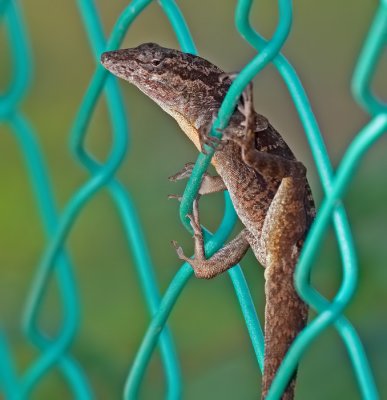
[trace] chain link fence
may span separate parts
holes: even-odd
[[[26,300],[23,327],[26,339],[39,350],[39,356],[19,375],[12,352],[4,328],[0,332],[0,387],[5,399],[27,399],[52,370],[58,370],[67,383],[74,399],[94,399],[86,374],[69,350],[79,328],[80,318],[80,303],[72,260],[66,249],[66,242],[75,222],[93,197],[102,189],[106,189],[117,207],[124,227],[128,246],[131,250],[149,311],[152,318],[127,377],[124,392],[124,399],[135,399],[155,347],[159,343],[167,387],[166,399],[180,399],[182,391],[180,368],[171,334],[165,325],[171,311],[192,275],[189,265],[183,264],[161,298],[157,288],[153,267],[135,209],[128,191],[116,177],[116,172],[125,157],[129,132],[123,100],[117,84],[99,64],[99,56],[103,51],[118,48],[133,21],[149,6],[152,0],[133,0],[118,18],[109,38],[104,37],[99,12],[92,0],[81,0],[77,2],[95,59],[96,68],[73,123],[70,137],[71,151],[89,174],[89,178],[73,195],[60,212],[56,208],[42,152],[36,140],[36,132],[20,107],[32,78],[31,50],[21,11],[21,3],[15,0],[1,0],[0,17],[7,33],[12,61],[12,80],[0,98],[0,120],[15,136],[34,190],[48,241]],[[295,274],[296,287],[302,297],[317,314],[296,339],[283,362],[267,398],[278,399],[306,349],[313,345],[327,327],[334,326],[346,347],[362,398],[377,399],[378,394],[365,352],[356,331],[343,314],[357,287],[357,263],[355,247],[346,213],[341,202],[363,156],[387,129],[387,106],[372,93],[371,83],[387,39],[387,1],[381,1],[367,35],[353,75],[352,88],[354,97],[370,116],[369,122],[360,130],[348,147],[338,167],[334,172],[307,96],[295,71],[281,51],[292,25],[292,1],[278,0],[279,17],[276,29],[271,39],[267,41],[250,25],[249,18],[252,1],[240,0],[236,5],[235,22],[240,35],[258,54],[246,65],[233,83],[221,107],[213,129],[225,127],[243,89],[268,63],[273,63],[289,92],[305,131],[317,168],[325,196],[307,240]],[[309,279],[316,253],[330,223],[333,224],[342,261],[342,281],[334,298],[329,302],[310,284]],[[99,96],[105,96],[113,132],[113,140],[109,155],[102,165],[86,147],[85,142],[89,126]],[[236,266],[229,272],[251,340],[259,368],[263,367],[263,336],[247,284],[240,267]],[[39,316],[46,300],[47,286],[53,280],[60,299],[63,317],[61,328],[55,337],[49,337],[41,326]],[[160,12],[165,13],[183,51],[196,53],[196,48],[182,13],[173,0],[159,0]],[[190,231],[186,216],[191,209],[202,175],[209,164],[211,155],[200,154],[184,194],[180,209],[181,222]],[[206,233],[206,252],[211,255],[224,243],[234,226],[236,218],[229,196],[225,194],[225,214],[215,234]]]

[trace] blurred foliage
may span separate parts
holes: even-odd
[[[126,374],[149,321],[131,256],[127,248],[118,216],[107,194],[102,191],[91,201],[81,214],[70,236],[68,246],[75,263],[83,307],[81,328],[71,351],[85,368],[98,398],[119,398]],[[69,153],[69,129],[95,66],[75,3],[24,0],[22,6],[35,64],[33,84],[21,107],[38,132],[59,207],[63,207],[88,176]],[[284,51],[298,71],[310,97],[333,161],[337,165],[346,147],[368,118],[351,98],[349,84],[354,64],[377,5],[376,1],[351,0],[315,2],[300,0],[294,4],[294,27]],[[260,384],[259,370],[227,275],[210,282],[192,280],[173,311],[170,322],[182,365],[186,399],[256,399]],[[167,194],[182,192],[184,185],[169,183],[166,178],[188,161],[195,160],[196,152],[172,119],[136,89],[122,82],[132,133],[129,153],[119,172],[119,177],[132,194],[151,250],[161,291],[165,289],[180,265],[169,241],[177,238],[187,251],[192,248],[192,240],[179,223],[177,202],[167,199]],[[357,295],[346,312],[359,331],[373,366],[381,396],[387,396],[387,382],[382,379],[387,357],[386,283],[387,191],[384,172],[387,166],[384,150],[387,139],[383,139],[368,154],[353,182],[345,201],[358,248],[360,277]],[[1,124],[0,167],[2,194],[0,205],[1,231],[1,253],[0,309],[2,321],[21,369],[34,357],[35,351],[25,342],[20,329],[20,318],[24,299],[45,243],[40,219],[18,146],[8,128]],[[254,53],[238,35],[233,24],[234,2],[181,0],[179,4],[190,26],[200,54],[228,71],[239,70]],[[359,398],[355,381],[344,349],[334,330],[330,328],[307,353],[299,371],[298,399]],[[272,66],[260,73],[255,84],[255,108],[270,119],[308,168],[313,190],[317,199],[321,198],[321,189],[302,129],[285,87]],[[134,24],[121,47],[130,47],[146,41],[154,41],[166,46],[177,47],[173,33],[158,5],[154,2]],[[340,282],[340,262],[332,234],[323,246],[313,278],[320,291],[329,297],[334,296]],[[104,102],[98,105],[86,145],[102,160],[110,146],[110,128]],[[277,20],[277,8],[272,1],[264,0],[255,3],[252,20],[261,33],[270,36]],[[261,316],[264,303],[262,270],[248,253],[244,270]],[[161,399],[164,392],[163,375],[156,355],[149,370],[142,394],[143,399]],[[66,399],[69,395],[60,375],[52,373],[34,394],[36,399]],[[222,196],[214,195],[201,200],[202,220],[211,230],[216,227],[223,211]],[[0,89],[5,89],[12,73],[4,26],[0,30],[1,61],[0,66]],[[55,288],[53,284],[43,318],[48,330],[54,333],[60,320]],[[126,3],[100,1],[98,3],[107,34]],[[386,58],[383,58],[374,85],[381,96],[387,89]]]

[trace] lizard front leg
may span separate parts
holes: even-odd
[[[221,177],[219,176],[213,176],[206,172],[205,172],[202,179],[201,185],[198,192],[198,195],[203,195],[223,191],[227,189]],[[180,180],[189,178],[193,169],[195,163],[189,163],[185,164],[183,168],[178,172],[167,179],[174,182]],[[176,198],[181,201],[181,195],[169,195],[169,198]]]
[[[256,135],[259,135],[259,131],[256,128],[257,124],[256,120],[262,117],[254,112],[253,97],[253,93],[252,84],[250,83],[243,93],[243,105],[237,108],[245,115],[245,132],[244,136],[240,137],[233,136],[230,131],[227,132],[226,139],[235,141],[241,148],[243,161],[249,166],[265,177],[265,176],[279,180],[285,177],[302,178],[306,178],[306,167],[300,162],[296,160],[290,160],[280,156],[268,152],[260,151],[256,146]]]

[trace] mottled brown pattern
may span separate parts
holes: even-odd
[[[262,397],[265,397],[280,363],[294,338],[306,323],[307,309],[296,293],[293,284],[293,274],[303,240],[314,216],[314,204],[303,165],[297,161],[282,137],[264,117],[254,112],[250,117],[255,124],[251,130],[253,143],[247,146],[240,145],[239,139],[246,138],[246,116],[236,109],[223,136],[228,139],[214,155],[212,162],[228,190],[239,218],[247,228],[209,260],[205,260],[197,207],[191,222],[195,232],[195,258],[189,261],[199,277],[210,278],[225,271],[241,259],[250,245],[259,262],[265,267],[265,288],[266,298],[265,321],[265,355]],[[230,79],[223,76],[223,71],[205,59],[149,43],[130,49],[126,49],[105,53],[101,57],[102,64],[114,74],[135,85],[173,117],[191,140],[200,149],[199,135],[212,121],[231,83]],[[211,177],[207,176],[201,192],[211,192],[224,188],[217,180],[215,189],[210,188]],[[295,376],[287,387],[283,399],[292,399],[294,395]],[[179,256],[188,261],[180,247],[176,244]]]

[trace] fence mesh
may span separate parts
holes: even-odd
[[[180,369],[171,335],[165,324],[172,309],[192,275],[192,269],[186,264],[181,266],[162,298],[158,291],[146,243],[129,192],[114,176],[126,153],[128,136],[127,117],[116,81],[99,64],[99,56],[104,51],[118,48],[133,21],[148,7],[152,0],[133,0],[118,18],[109,38],[105,40],[97,8],[92,0],[79,0],[77,4],[95,57],[96,69],[73,123],[71,133],[71,150],[90,175],[88,179],[71,198],[60,213],[56,209],[42,152],[36,140],[36,132],[21,110],[20,105],[31,81],[32,64],[29,44],[19,2],[15,0],[1,0],[0,5],[0,16],[7,32],[12,60],[12,78],[7,89],[0,97],[0,121],[8,126],[20,147],[37,201],[47,237],[47,244],[27,298],[23,320],[23,327],[27,340],[39,349],[39,355],[22,374],[18,373],[4,328],[0,332],[0,386],[5,399],[27,399],[53,369],[57,369],[66,381],[75,399],[90,399],[94,396],[85,373],[68,350],[79,328],[79,300],[71,258],[64,247],[75,222],[90,201],[101,189],[107,189],[118,209],[124,226],[128,245],[133,253],[144,296],[152,319],[128,375],[124,391],[124,399],[136,399],[143,376],[155,348],[159,342],[167,386],[166,398],[171,400],[181,398]],[[345,153],[335,174],[332,167],[307,96],[295,71],[280,51],[291,28],[292,20],[292,5],[290,0],[278,0],[279,15],[278,24],[273,37],[268,42],[255,31],[248,21],[253,0],[239,0],[236,7],[235,23],[242,38],[257,51],[257,55],[246,65],[233,83],[221,107],[213,128],[213,135],[218,134],[216,129],[225,127],[240,95],[246,86],[268,63],[272,62],[285,82],[305,131],[317,168],[325,196],[304,247],[295,275],[296,286],[301,296],[316,312],[316,316],[296,339],[281,366],[267,398],[278,399],[305,351],[327,327],[334,325],[346,347],[363,399],[378,399],[378,394],[363,346],[355,330],[343,313],[357,286],[357,262],[355,249],[347,217],[341,201],[365,153],[387,129],[387,106],[371,91],[371,83],[387,39],[387,1],[381,0],[358,60],[352,82],[353,96],[370,116],[370,120],[357,134]],[[324,298],[310,283],[308,278],[313,267],[313,260],[330,223],[333,224],[342,261],[342,280],[339,289],[331,302]],[[102,164],[84,147],[90,121],[99,97],[105,95],[111,119],[114,140],[107,160]],[[259,367],[263,367],[263,336],[247,284],[240,267],[236,266],[229,273],[242,311]],[[48,337],[39,323],[39,317],[46,298],[48,282],[54,281],[60,298],[63,318],[60,330],[55,337]],[[160,10],[166,14],[183,51],[196,53],[196,49],[183,16],[175,2],[170,0],[159,0]],[[211,154],[200,154],[184,194],[180,209],[182,223],[191,230],[185,215],[190,211],[203,174],[210,162]],[[215,234],[206,231],[206,253],[211,254],[221,247],[233,228],[236,218],[230,199],[225,193],[225,215]]]

